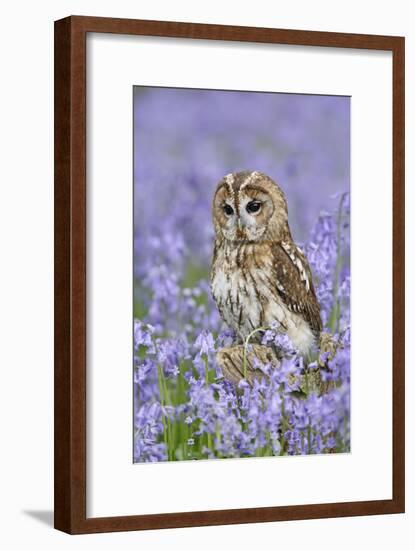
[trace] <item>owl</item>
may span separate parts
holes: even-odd
[[[311,271],[305,255],[293,241],[289,227],[287,202],[282,190],[269,176],[257,171],[243,171],[225,176],[218,184],[214,195],[212,209],[215,238],[211,274],[211,290],[221,316],[227,325],[234,330],[240,342],[244,342],[252,332],[263,327],[276,326],[278,331],[287,335],[301,354],[307,355],[319,337],[322,327],[319,304],[316,297]]]

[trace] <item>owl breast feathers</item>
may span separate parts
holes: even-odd
[[[215,231],[215,242],[211,275],[212,293],[222,318],[243,342],[254,330],[276,324],[280,331],[288,335],[296,348],[303,354],[307,354],[322,330],[320,311],[313,284],[311,271],[305,256],[292,240],[288,222],[287,204],[283,192],[272,179],[260,172],[240,172],[226,176],[218,183],[213,202],[213,219]]]

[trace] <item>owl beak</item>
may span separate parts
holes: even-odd
[[[236,234],[237,238],[241,240],[244,238],[244,233],[242,221],[239,217],[238,220],[238,228]]]

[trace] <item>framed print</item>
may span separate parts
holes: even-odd
[[[55,22],[55,527],[71,534],[393,513],[404,512],[404,38],[395,37],[73,16]]]

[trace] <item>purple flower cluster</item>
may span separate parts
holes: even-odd
[[[348,173],[349,151],[349,102],[348,98],[142,88],[135,92],[134,304],[134,460],[138,462],[339,452],[349,452],[350,382],[350,261]],[[250,384],[243,379],[237,387],[224,379],[215,352],[233,342],[233,335],[221,321],[210,293],[209,272],[213,234],[210,216],[210,204],[215,184],[224,174],[246,168],[262,170],[277,179],[286,192],[294,235],[308,257],[313,273],[325,328],[332,336],[334,351],[327,351],[320,359],[308,364],[298,355],[287,338],[270,329],[265,332],[263,343],[273,343],[285,353],[280,368],[257,364],[264,376]],[[318,370],[326,388],[325,392],[307,391],[307,382]]]

